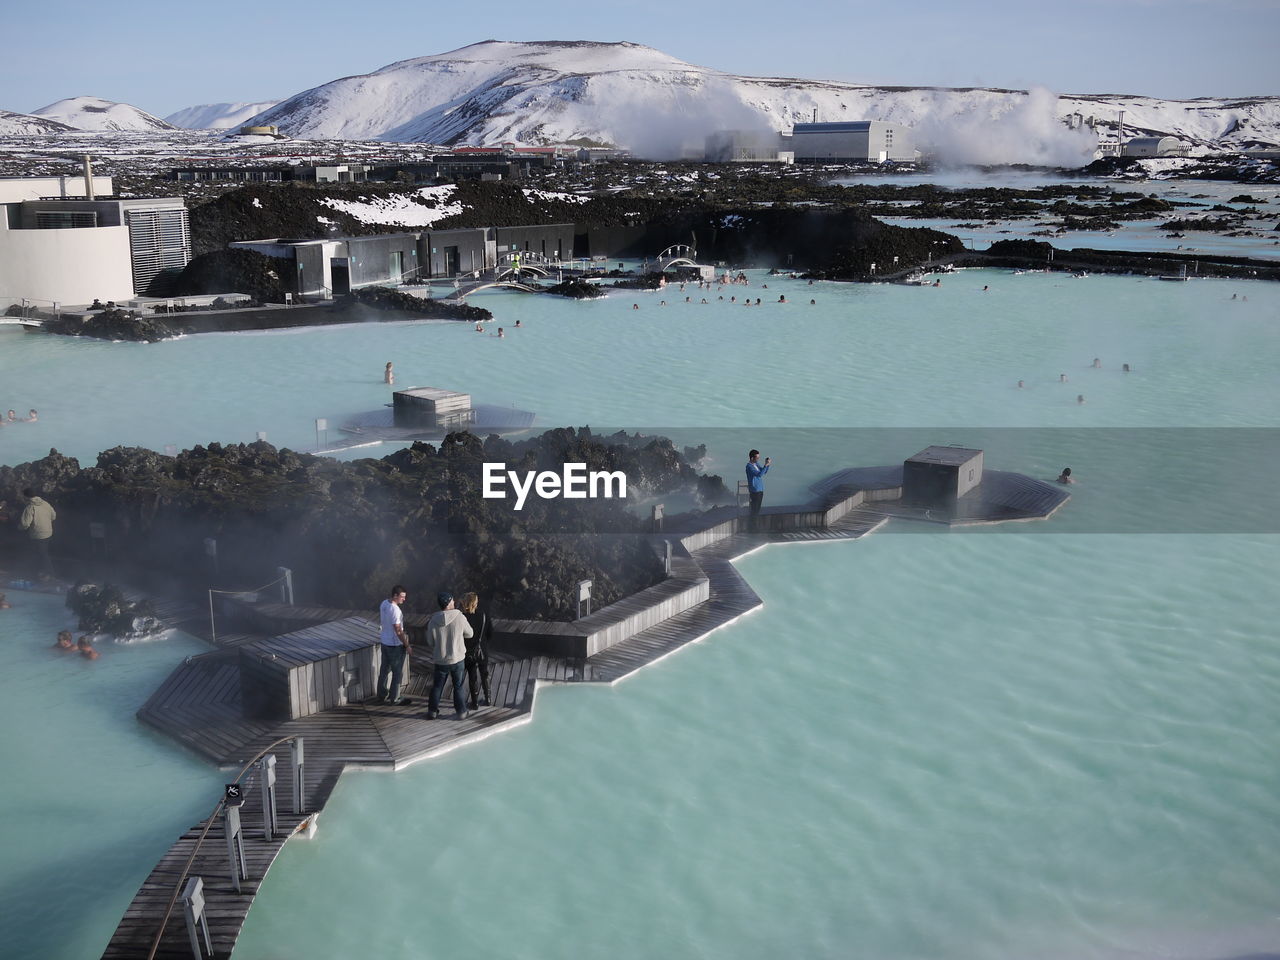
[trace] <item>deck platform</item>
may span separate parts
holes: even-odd
[[[181,663],[138,712],[139,719],[221,766],[239,767],[281,737],[304,737],[306,746],[304,813],[281,813],[282,834],[269,843],[261,838],[261,807],[251,795],[242,812],[251,877],[238,894],[232,891],[221,824],[214,824],[189,874],[202,876],[216,957],[229,957],[261,882],[289,835],[320,812],[345,768],[393,771],[530,720],[540,683],[616,683],[762,606],[762,602],[732,561],[769,544],[858,539],[878,529],[896,515],[892,502],[876,498],[893,494],[894,468],[872,468],[867,472],[845,471],[820,484],[813,503],[767,510],[753,533],[739,510],[728,509],[707,514],[696,528],[665,531],[682,545],[672,579],[696,585],[706,599],[673,608],[671,588],[657,591],[645,601],[629,597],[617,611],[599,610],[602,624],[628,622],[636,629],[589,656],[519,655],[496,648],[491,659],[492,704],[455,719],[448,687],[437,720],[425,719],[432,669],[423,643],[417,643],[401,693],[411,702],[396,707],[371,701],[351,703],[294,719],[270,721],[246,717],[239,680],[243,649],[265,649],[258,634],[220,634],[219,648]],[[205,825],[201,822],[182,835],[143,884],[107,948],[103,958],[143,957],[196,838]],[[989,519],[1017,519],[1027,511],[1056,510],[1067,497],[1049,485],[1010,473],[989,487],[980,512]],[[263,604],[262,619],[279,625],[349,617],[351,611]],[[181,910],[166,927],[160,957],[190,957]],[[278,755],[278,794],[291,797],[286,746]],[[195,611],[181,607],[164,611],[170,621],[202,629]],[[572,634],[583,632],[580,624],[559,625]]]

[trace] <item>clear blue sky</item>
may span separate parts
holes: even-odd
[[[474,4],[316,0],[308,4],[232,0],[203,4],[124,0],[117,5],[32,0],[7,5],[5,57],[0,58],[0,109],[28,112],[67,96],[90,95],[133,104],[160,117],[194,104],[283,98],[341,76],[369,72],[394,61],[440,53],[482,40],[627,40],[651,46],[689,62],[734,73],[905,85],[1045,87],[1060,93],[1133,93],[1172,98],[1280,93],[1280,0],[875,0],[762,0],[602,3],[490,0]]]

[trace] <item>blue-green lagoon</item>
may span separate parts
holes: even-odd
[[[751,272],[752,285],[714,292],[616,293],[590,304],[498,293],[478,300],[499,317],[483,335],[465,323],[395,323],[130,345],[0,334],[6,406],[39,407],[41,422],[0,430],[0,462],[17,463],[57,449],[87,459],[111,445],[250,441],[259,429],[279,445],[312,446],[316,416],[336,421],[388,402],[381,366],[393,359],[400,385],[442,385],[536,412],[542,425],[632,426],[709,439],[708,467],[735,482],[752,435],[775,460],[766,503],[792,501],[833,468],[903,459],[891,432],[860,434],[842,428],[917,428],[938,443],[991,443],[988,467],[1050,477],[1069,462],[1079,478],[1072,500],[1049,522],[971,531],[894,524],[860,542],[765,548],[740,562],[766,607],[614,688],[542,688],[533,724],[394,775],[344,775],[313,842],[292,841],[270,875],[236,952],[239,958],[433,952],[542,959],[566,955],[937,958],[1214,958],[1273,952],[1280,941],[1276,741],[1280,684],[1273,585],[1280,545],[1264,506],[1230,499],[1187,531],[1166,512],[1147,524],[1125,524],[1134,489],[1193,505],[1209,474],[1177,459],[1176,429],[1273,428],[1277,425],[1280,289],[1271,285],[962,271],[935,288],[812,284]],[[75,714],[78,727],[110,729],[126,756],[65,735],[12,755],[22,796],[6,790],[4,824],[22,803],[24,833],[58,832],[70,786],[46,773],[72,770],[81,796],[113,795],[139,776],[191,783],[189,792],[156,787],[164,810],[80,800],[72,811],[153,845],[127,862],[111,860],[112,891],[126,903],[162,849],[213,805],[220,776],[129,719],[162,675],[194,646],[181,640],[105,652],[96,664],[46,662],[59,611],[15,592],[3,635],[30,650],[3,679],[8,731],[55,722],[48,678],[55,669],[89,678]],[[34,899],[62,897],[52,851],[5,837],[4,887]],[[39,957],[49,917],[6,904],[6,940]],[[106,907],[58,918],[80,943],[104,945],[120,913]],[[1278,451],[1265,432],[1242,471],[1273,475]],[[1088,442],[1099,428],[1132,428],[1133,443]],[[153,674],[118,677],[111,668],[136,654]],[[61,858],[91,842],[77,835],[57,848]]]

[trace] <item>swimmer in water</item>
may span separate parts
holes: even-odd
[[[781,304],[785,304],[787,302],[786,299],[785,295],[780,295],[779,299],[777,302]]]
[[[640,309],[638,303],[633,303],[632,309],[634,310],[638,310]]]
[[[518,318],[515,323],[515,327],[517,328],[521,328],[522,327],[522,323],[521,319]]]
[[[29,412],[27,419],[26,417],[27,422],[36,422],[38,419],[38,415],[36,409],[30,409]]]
[[[1020,379],[1017,383],[1017,388],[1021,389],[1025,387],[1024,381]]]
[[[1082,406],[1086,401],[1084,396],[1085,395],[1081,394],[1077,396],[1077,403]]]
[[[476,326],[475,328],[476,332],[483,332],[484,328],[481,322],[477,322]]]
[[[1063,383],[1069,382],[1066,374],[1062,373],[1060,376],[1060,382]]]
[[[393,363],[389,361],[386,363],[384,371],[384,382],[390,385],[394,385],[394,380]]]
[[[7,414],[7,422],[12,423],[19,422],[15,410],[10,409]]]
[[[1072,472],[1070,467],[1065,467],[1057,478],[1057,482],[1061,484],[1071,484],[1075,482],[1072,476]]]
[[[1100,369],[1102,365],[1100,359],[1101,358],[1094,357],[1092,364],[1093,369]]]
[[[816,305],[816,300],[812,299],[809,301],[810,305]]]
[[[1127,373],[1132,371],[1128,363],[1124,363],[1122,367],[1122,371]]]
[[[505,338],[504,328],[499,327],[497,331],[497,338]]]
[[[982,293],[983,291],[984,293],[989,291],[989,287],[988,285],[984,285],[982,289]]]
[[[75,650],[76,646],[73,640],[73,636],[71,632],[67,630],[63,630],[57,634],[56,641],[53,648],[62,651],[68,651]]]
[[[941,281],[936,279],[932,285],[933,287],[937,288],[941,286]]]
[[[82,657],[91,660],[97,660],[100,654],[93,648],[91,638],[87,635],[82,635],[77,644],[78,649]]]
[[[5,594],[0,593],[0,610],[11,609],[12,605],[7,601]]]

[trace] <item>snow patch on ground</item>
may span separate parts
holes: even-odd
[[[524,189],[523,194],[529,199],[562,201],[573,203],[585,203],[591,198],[586,195],[530,189]]]
[[[262,206],[260,199],[255,196],[252,200],[252,205],[257,208],[261,208]]]
[[[1202,161],[1195,158],[1185,157],[1169,157],[1165,158],[1152,158],[1139,160],[1148,177],[1155,177],[1179,172],[1189,167],[1195,166]]]
[[[413,193],[350,200],[324,199],[323,203],[364,223],[406,226],[429,226],[443,219],[463,213],[463,204],[450,200],[456,188],[451,184],[423,188]]]

